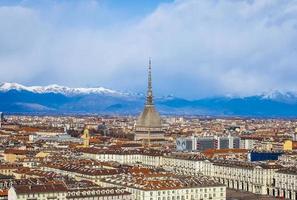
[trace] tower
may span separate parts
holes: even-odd
[[[147,95],[145,104],[144,109],[140,116],[138,118],[135,127],[135,140],[146,140],[150,142],[151,140],[158,139],[164,139],[164,135],[162,129],[161,118],[158,112],[156,111],[153,100],[152,79],[152,72],[151,59],[149,59],[148,70],[148,82]]]
[[[83,147],[87,148],[88,146],[89,148],[90,142],[90,136],[88,128],[85,128],[83,134],[82,139],[83,137]]]

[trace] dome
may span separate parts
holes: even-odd
[[[159,113],[158,113],[153,105],[146,105],[143,112],[141,114],[138,119],[136,123],[136,127],[156,128],[158,128],[162,126],[161,123],[161,119]]]

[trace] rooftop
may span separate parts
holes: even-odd
[[[123,174],[110,176],[102,179],[103,182],[105,182],[120,186],[127,187],[135,188],[141,190],[148,190],[146,191],[155,190],[172,190],[188,188],[208,187],[225,186],[218,183],[208,177],[199,177],[179,176],[171,174],[167,174],[166,172],[159,173],[159,172],[149,174]]]
[[[266,169],[280,169],[281,167],[281,166],[276,164],[270,163],[259,163],[243,161],[233,160],[215,160],[213,161],[214,165],[229,167],[236,168],[254,169],[254,168],[258,167]]]
[[[67,190],[66,186],[64,184],[60,183],[52,183],[54,184],[50,184],[34,185],[14,185],[13,187],[17,194],[24,194],[41,193],[45,193],[56,192],[54,193],[62,192],[66,192]]]
[[[284,168],[277,171],[279,173],[289,174],[293,175],[297,175],[297,167],[292,167],[288,168]]]

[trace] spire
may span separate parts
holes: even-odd
[[[149,58],[148,74],[148,85],[147,98],[146,105],[153,105],[153,99],[152,88],[152,84],[151,69],[151,58]]]

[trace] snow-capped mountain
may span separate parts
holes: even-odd
[[[84,114],[89,113],[112,114],[138,114],[143,108],[145,100],[145,94],[120,92],[102,87],[92,88],[74,88],[56,85],[42,86],[26,86],[15,83],[4,83],[0,85],[0,111],[11,113],[41,113],[46,114],[77,113]],[[232,96],[223,96],[193,100],[189,100],[172,96],[167,96],[155,97],[155,104],[158,110],[163,114],[203,115],[230,116],[274,117],[297,117],[297,92],[283,92],[273,91],[257,95],[244,97]]]
[[[74,88],[63,86],[62,86],[55,84],[50,85],[46,86],[26,86],[16,83],[4,83],[0,84],[0,92],[6,92],[12,90],[23,91],[27,91],[40,94],[45,93],[58,93],[66,95],[70,95],[91,94],[103,94],[121,96],[128,95],[128,93],[124,93],[109,89],[104,88],[102,87],[82,88]]]
[[[261,95],[260,96],[264,99],[268,99],[281,102],[292,103],[296,103],[297,101],[297,91],[282,91],[274,90],[276,91],[272,91],[266,92]]]

